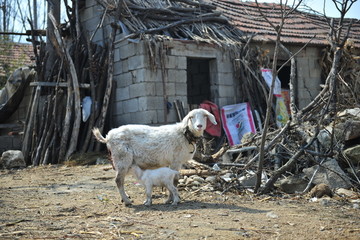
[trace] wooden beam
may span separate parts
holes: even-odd
[[[12,123],[14,124],[9,123],[11,124],[0,124],[0,129],[16,128],[22,127],[24,126],[22,124]]]
[[[31,82],[30,85],[32,87],[40,86],[45,87],[66,87],[64,88],[68,87],[68,83],[66,82],[62,82],[58,83],[54,82]],[[86,83],[82,83],[78,85],[80,86],[78,87],[83,88],[90,88],[90,84]]]

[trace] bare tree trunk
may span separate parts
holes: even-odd
[[[50,19],[48,17],[47,22],[47,32],[46,34],[47,38],[46,47],[46,51],[48,54],[48,58],[45,64],[44,79],[48,79],[51,75],[52,70],[57,57],[56,58],[57,55],[55,51],[55,48],[51,40],[54,36],[54,25]],[[49,17],[49,12],[54,18],[56,23],[60,21],[60,1],[56,0],[48,0],[48,15]]]
[[[264,151],[266,138],[268,129],[269,129],[269,123],[270,117],[272,113],[273,95],[274,85],[275,87],[275,82],[277,74],[276,67],[279,49],[280,35],[281,34],[277,33],[277,38],[274,53],[273,65],[272,70],[272,82],[269,93],[267,103],[267,109],[264,124],[259,152],[259,160],[257,174],[256,172],[257,179],[254,191],[257,192],[261,184],[261,179],[262,175],[265,152],[266,151]]]
[[[26,164],[30,162],[30,153],[32,142],[32,136],[34,123],[37,112],[38,104],[41,90],[41,86],[37,86],[33,97],[31,102],[32,104],[30,109],[30,113],[28,118],[27,123],[25,126],[24,137],[22,146],[22,150],[25,160]]]
[[[72,83],[74,94],[74,106],[75,118],[74,120],[72,132],[70,140],[70,144],[68,150],[66,154],[66,158],[67,160],[70,156],[72,154],[76,151],[79,135],[81,120],[81,103],[79,85],[78,77],[74,63],[67,48],[66,47],[62,45],[65,54],[65,58],[70,72],[71,78],[70,78]],[[78,46],[80,35],[81,35],[80,30],[80,26],[78,12],[78,1],[75,1],[75,6],[76,28],[76,34],[77,32],[76,41],[76,46]],[[60,36],[60,32],[57,33],[59,34],[58,39]]]
[[[105,120],[108,109],[109,104],[111,97],[113,81],[113,74],[114,44],[116,33],[117,28],[113,28],[112,31],[110,38],[109,47],[108,68],[108,76],[106,89],[102,107],[101,114],[97,123],[97,127],[98,125],[99,127],[100,132],[102,132],[104,127]],[[101,150],[100,149],[100,145],[101,144],[97,143],[96,148],[97,151]]]
[[[73,100],[72,102],[73,94],[72,86],[69,85],[67,89],[67,98],[66,111],[63,125],[62,130],[63,128],[61,137],[59,154],[57,163],[60,163],[64,161],[67,147],[68,143],[70,127],[70,123],[72,114],[72,107]]]

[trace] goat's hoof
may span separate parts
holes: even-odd
[[[146,206],[151,206],[152,204],[152,202],[145,201],[144,204]]]
[[[129,200],[123,200],[122,198],[121,203],[122,201],[125,205],[126,206],[131,206],[132,205],[132,201],[128,199]]]

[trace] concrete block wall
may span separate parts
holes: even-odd
[[[114,70],[114,79],[117,83],[116,96],[114,107],[114,122],[118,125],[133,123],[140,124],[157,124],[170,123],[178,121],[174,106],[167,113],[166,106],[166,102],[172,103],[177,99],[182,101],[186,100],[186,58],[180,59],[173,59],[170,57],[166,57],[166,69],[163,75],[159,65],[155,70],[150,69],[150,62],[145,45],[144,41],[136,42],[126,40],[116,45],[114,55],[115,65],[119,67]],[[181,62],[177,66],[175,61]],[[174,80],[179,78],[179,82]]]
[[[316,96],[321,90],[320,86],[321,82],[321,68],[320,64],[321,52],[321,48],[309,46],[304,49],[300,53],[296,58],[297,64],[297,104],[300,109],[304,107],[310,103]],[[293,52],[297,52],[298,48],[294,48],[290,50]]]
[[[116,94],[112,110],[114,119],[114,124],[118,126],[131,123],[140,124],[155,124],[173,123],[178,121],[177,113],[173,104],[175,100],[179,100],[183,102],[186,113],[189,109],[187,99],[187,58],[203,58],[210,59],[210,81],[211,101],[215,102],[219,107],[230,104],[236,103],[237,90],[238,88],[233,78],[232,67],[229,55],[215,45],[203,44],[199,44],[189,41],[166,41],[165,72],[158,66],[155,70],[150,68],[148,52],[146,45],[143,41],[129,40],[125,40],[115,44],[114,55],[114,69],[113,76],[116,83]],[[83,30],[89,37],[94,32],[101,19],[104,9],[98,4],[96,0],[89,0],[81,11],[80,14]],[[93,41],[101,46],[104,42],[104,37],[107,37],[111,30],[108,24],[112,19],[105,19],[105,23],[103,29],[98,29]],[[116,41],[124,37],[124,33],[116,35]],[[166,106],[173,105],[168,109]]]
[[[165,59],[165,66],[164,73],[159,65],[155,70],[150,69],[150,63],[147,49],[144,41],[135,42],[126,40],[116,45],[114,56],[115,65],[114,74],[114,78],[117,82],[116,97],[113,114],[115,119],[114,122],[118,125],[133,123],[144,124],[158,124],[173,123],[179,121],[174,104],[174,100],[179,100],[184,103],[185,112],[189,111],[187,100],[187,58],[203,58],[210,59],[210,73],[211,95],[213,99],[210,99],[221,106],[235,103],[235,90],[232,72],[232,67],[229,57],[224,57],[222,51],[211,45],[199,45],[192,42],[174,41],[165,42],[166,54]],[[167,104],[173,105],[167,110]]]
[[[296,70],[297,78],[297,85],[295,86],[296,94],[296,104],[300,109],[304,107],[313,100],[320,91],[321,78],[321,68],[319,63],[321,56],[322,46],[308,46],[295,56],[296,62],[297,72]],[[263,44],[260,48],[269,50],[269,56],[272,57],[273,56],[274,44]],[[302,46],[296,46],[288,44],[284,44],[293,54],[299,51]],[[279,59],[284,60],[288,60],[288,56],[281,50],[279,54]]]
[[[173,41],[169,47],[171,49],[169,54],[174,56],[188,58],[203,58],[210,59],[210,83],[211,99],[210,100],[217,104],[220,107],[227,105],[236,103],[236,96],[238,93],[236,92],[237,84],[234,80],[232,65],[229,54],[225,52],[221,49],[214,45],[206,44],[197,44],[185,41]],[[186,77],[185,82],[186,84]]]
[[[104,8],[95,0],[88,0],[86,1],[85,2],[85,7],[81,9],[79,13],[81,21],[82,26],[82,30],[85,35],[88,39],[94,32],[101,21],[102,16],[104,11]],[[94,36],[93,41],[93,42],[103,46],[105,41],[104,40],[104,36],[107,40],[111,31],[111,26],[110,28],[109,23],[112,21],[106,17],[103,24],[103,27],[97,30]]]

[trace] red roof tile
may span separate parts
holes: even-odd
[[[8,65],[6,66],[12,69],[23,66],[27,66],[35,63],[31,60],[31,56],[34,56],[33,50],[33,46],[31,44],[11,43],[4,42],[0,42],[0,76],[5,76],[6,72],[4,68],[4,65]]]
[[[229,20],[235,26],[246,34],[256,34],[253,40],[264,41],[270,41],[275,40],[276,36],[274,29],[264,19],[261,15],[255,2],[243,2],[239,0],[206,0],[216,6],[218,11],[221,11]],[[287,43],[303,44],[308,42],[314,35],[316,35],[310,44],[323,45],[328,45],[328,33],[330,28],[326,18],[322,16],[296,10],[287,17],[281,33],[281,41]],[[269,3],[259,3],[260,9],[264,14],[274,25],[278,25],[281,19],[281,7],[279,4]],[[349,35],[357,47],[360,47],[360,20],[356,19],[345,19],[345,24],[348,25],[353,20],[353,25]],[[335,18],[334,20],[336,24],[340,20]],[[346,28],[342,31],[346,33]]]

